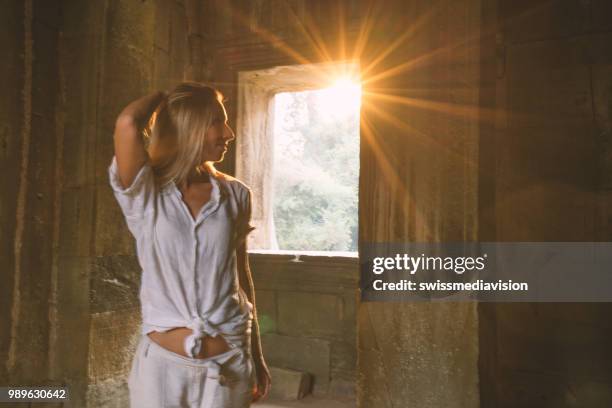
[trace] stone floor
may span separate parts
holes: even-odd
[[[357,403],[353,400],[326,399],[309,396],[301,400],[295,401],[277,401],[269,400],[254,404],[252,404],[252,407],[257,408],[301,408],[306,407],[329,408],[355,408]]]

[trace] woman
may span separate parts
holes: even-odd
[[[254,290],[246,251],[246,236],[253,229],[250,225],[251,191],[241,182],[216,170],[213,163],[221,161],[234,134],[227,123],[227,116],[220,93],[213,88],[192,81],[179,85],[168,94],[158,92],[130,103],[117,118],[114,136],[115,154],[109,168],[110,183],[136,243],[139,262],[143,270],[140,294],[143,322],[142,336],[132,365],[128,383],[132,408],[181,407],[242,408],[267,395],[270,385],[270,375],[262,354],[255,308]],[[150,140],[146,148],[142,136],[142,127]]]

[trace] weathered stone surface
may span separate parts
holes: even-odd
[[[550,375],[541,370],[535,372],[525,371],[505,371],[499,390],[501,398],[500,408],[509,408],[521,406],[531,406],[535,400],[543,407],[598,407],[608,406],[609,396],[612,392],[612,388],[608,382],[604,381],[582,379],[578,380],[572,380],[563,375]]]
[[[589,99],[589,72],[587,64],[588,41],[582,39],[574,39],[531,43],[509,46],[507,52],[507,80],[517,86],[510,88],[507,103],[511,106],[510,114],[524,114],[524,116],[512,116],[513,120],[508,124],[514,128],[528,126],[536,126],[551,125],[555,123],[585,123],[591,113],[591,107]],[[529,98],[534,93],[550,95],[546,98]]]
[[[103,87],[98,104],[98,112],[97,133],[95,141],[95,174],[97,183],[103,183],[108,179],[107,170],[113,151],[113,132],[116,119],[118,115],[127,104],[151,91],[153,67],[155,16],[155,2],[125,1],[115,1],[108,1],[108,6],[105,24],[104,53],[104,58],[102,62],[102,73],[100,86]]]
[[[270,373],[273,380],[269,396],[271,399],[290,400],[297,400],[302,398],[310,392],[311,382],[311,375],[303,372],[282,368],[274,367],[270,367]]]
[[[60,382],[65,382],[71,385],[71,403],[75,406],[85,406],[85,388],[87,384],[87,376],[89,353],[89,326],[90,322],[89,303],[89,286],[91,259],[87,257],[59,257],[57,268],[57,281],[56,285],[57,313],[51,317],[55,330],[51,352],[49,358],[51,366],[50,375],[51,379]]]
[[[87,408],[124,408],[129,406],[129,392],[127,384],[123,378],[119,379],[112,378],[101,382],[91,384],[87,386]]]
[[[276,290],[328,294],[348,294],[355,293],[359,281],[358,264],[358,258],[326,257],[316,257],[300,256],[300,262],[293,262],[295,256],[252,253],[249,257],[254,274],[256,289]]]
[[[142,270],[136,256],[126,255],[115,255],[117,256],[96,257],[93,263],[90,287],[91,301],[91,313],[97,313],[134,308],[139,306],[139,300],[138,296]]]
[[[173,7],[173,2],[162,0],[155,0],[155,30],[154,41],[155,47],[160,49],[168,53],[170,51],[171,20],[170,22],[171,14],[171,7]]]
[[[335,340],[331,343],[331,373],[332,379],[341,379],[354,382],[357,359],[356,338],[352,336],[343,339]]]
[[[329,364],[330,382],[329,393],[336,395],[354,397],[357,353],[356,348],[356,330],[355,311],[358,298],[357,286],[358,272],[356,259],[346,259],[306,256],[300,258],[304,262],[292,262],[292,256],[255,253],[250,255],[251,267],[254,277],[262,331],[268,334],[267,315],[271,313],[278,313],[278,322],[274,330],[289,341],[293,338],[299,343],[304,337],[311,337],[328,342],[331,348]],[[278,353],[274,355],[276,366],[293,368],[290,363],[295,359],[291,354],[282,354]],[[264,354],[267,360],[272,357]]]
[[[97,201],[96,199],[95,239],[95,256],[120,255],[131,255],[135,254],[135,240],[128,228],[124,217],[109,185],[101,185],[96,187]]]
[[[327,393],[329,384],[330,372],[329,373],[330,355],[330,346],[328,341],[317,339],[292,337],[273,334],[267,334],[262,336],[262,344],[264,355],[268,364],[273,366],[307,372],[313,375],[313,393]]]
[[[388,369],[384,366],[382,353],[377,350],[369,350],[367,353],[360,350],[360,358],[359,363],[362,368],[358,373],[358,381],[357,396],[360,406],[367,407],[382,407],[387,408],[395,405],[391,402],[394,396],[390,394],[386,381]],[[386,392],[371,392],[370,389],[379,390],[383,390]],[[368,381],[368,386],[364,388],[363,383]],[[367,373],[364,371],[367,366]]]
[[[341,379],[332,377],[329,388],[329,394],[333,397],[351,398],[352,400],[357,395],[356,384],[356,379],[348,380]],[[352,377],[354,377],[356,373],[352,372]]]
[[[94,226],[90,222],[94,208],[94,188],[85,186],[66,189],[62,192],[61,203],[61,213],[59,237],[60,242],[59,247],[60,256],[86,256],[90,253],[91,247],[90,237],[93,233]]]
[[[421,401],[423,407],[465,407],[478,406],[479,401],[478,384],[478,317],[475,303],[451,303],[429,304],[412,303],[396,304],[368,302],[361,305],[359,313],[359,385],[360,400],[370,406],[390,407],[395,405],[395,401]],[[387,392],[370,392],[373,387]],[[363,372],[366,368],[374,371]],[[371,360],[363,361],[364,356]]]
[[[173,86],[185,79],[184,75],[185,69],[189,63],[189,54],[187,38],[187,20],[185,8],[181,3],[171,2],[170,9],[170,37],[171,57],[169,61],[169,79]]]
[[[278,292],[278,327],[279,333],[296,336],[327,337],[332,336],[341,337],[342,322],[341,309],[341,299],[337,296],[315,293],[285,292]]]
[[[612,13],[612,3],[606,0],[591,0],[592,7],[591,16],[593,22],[592,27],[593,31],[608,31],[612,30],[612,21],[609,17]]]
[[[59,74],[56,60],[59,38],[58,4],[41,5],[17,3],[8,9],[19,16],[18,25],[6,24],[9,31],[2,34],[5,42],[11,38],[6,35],[16,35],[21,38],[14,43],[18,48],[7,46],[17,55],[16,66],[22,73],[12,77],[7,75],[8,83],[4,83],[7,99],[2,104],[13,117],[3,117],[3,132],[12,131],[14,137],[2,136],[2,155],[14,154],[1,169],[7,181],[1,186],[0,221],[9,221],[2,225],[4,239],[2,245],[11,255],[2,257],[8,262],[0,267],[11,285],[6,300],[10,301],[10,308],[2,309],[6,314],[0,319],[8,324],[0,342],[0,351],[6,358],[0,377],[8,376],[12,383],[43,383],[47,380],[50,346],[48,339],[53,329],[49,320],[50,310],[48,295],[53,288],[53,263],[56,199],[60,188],[56,156],[61,138],[54,120],[60,108],[57,104]],[[36,19],[38,13],[46,13],[45,23]],[[3,229],[11,228],[10,232]]]
[[[589,30],[590,26],[591,7],[590,2],[586,2],[571,0],[559,0],[553,1],[537,0],[533,1],[528,0],[500,2],[501,14],[511,22],[506,27],[509,39],[514,42],[539,41],[554,38],[577,36],[583,34]]]
[[[110,379],[125,379],[131,366],[132,357],[140,336],[139,326],[140,322],[140,313],[138,308],[117,311],[96,313],[91,316],[91,327],[89,335],[89,355],[88,374],[90,382],[95,383]]]
[[[274,291],[266,290],[256,290],[256,303],[259,326],[261,334],[272,333],[277,331],[277,305],[276,294]]]
[[[0,178],[0,261],[3,283],[0,288],[0,361],[7,361],[11,340],[11,327],[13,319],[11,312],[13,302],[15,271],[15,252],[16,220],[19,183],[16,182],[20,165],[22,144],[21,127],[23,122],[24,108],[23,104],[19,103],[26,73],[23,69],[23,58],[24,36],[23,17],[24,9],[21,2],[11,1],[4,4],[4,9],[0,16],[0,26],[4,27],[0,35],[0,48],[5,50],[4,63],[0,65],[0,85],[3,91],[0,101],[0,173],[8,176]],[[5,363],[0,368],[0,383],[8,383],[8,370]]]
[[[171,90],[175,84],[171,79],[169,70],[170,58],[167,52],[161,49],[156,48],[154,55],[154,71],[153,88],[156,90],[162,90],[167,92]]]

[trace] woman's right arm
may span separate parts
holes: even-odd
[[[139,171],[148,159],[148,154],[145,149],[141,134],[141,130],[148,121],[153,112],[165,96],[164,92],[156,92],[140,98],[132,102],[124,108],[115,121],[114,142],[115,154],[117,161],[117,170],[122,185],[125,189],[132,184]]]

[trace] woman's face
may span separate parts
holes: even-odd
[[[227,115],[225,109],[221,103],[219,103],[214,116],[212,125],[205,134],[205,139],[203,153],[203,161],[219,162],[223,160],[224,155],[227,151],[229,142],[235,138],[234,133],[227,123]]]

